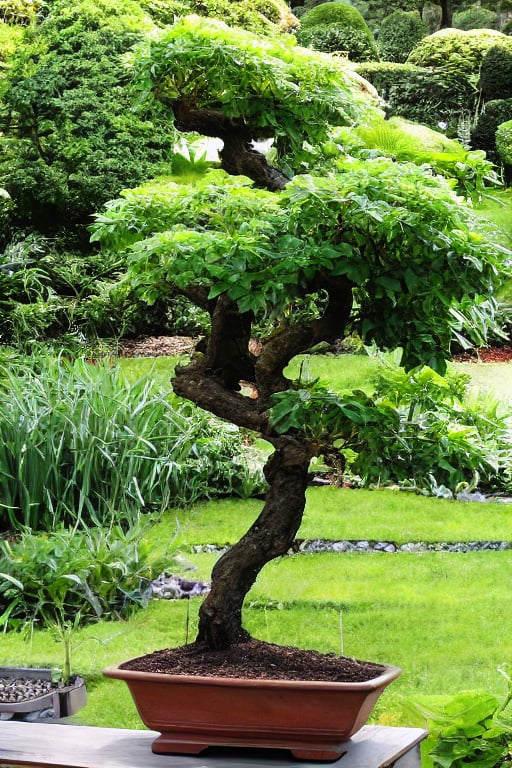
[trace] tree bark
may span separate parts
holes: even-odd
[[[224,147],[219,153],[222,167],[227,173],[234,175],[244,175],[252,179],[258,187],[273,191],[281,191],[290,180],[276,168],[268,163],[264,155],[251,146],[250,138],[236,131],[229,131],[222,136]]]
[[[441,0],[440,4],[441,8],[441,14],[440,29],[451,28],[452,24],[452,15],[453,17],[452,8],[452,4],[451,0]]]
[[[245,597],[254,583],[258,574],[266,563],[287,553],[292,545],[301,522],[305,506],[308,469],[312,453],[304,442],[287,437],[277,439],[278,447],[265,466],[265,474],[270,486],[266,495],[264,508],[255,522],[243,537],[220,558],[212,570],[211,590],[200,607],[198,636],[196,641],[214,649],[221,649],[249,639],[249,635],[242,625],[242,609]]]

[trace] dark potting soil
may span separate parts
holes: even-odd
[[[245,643],[241,643],[224,650],[210,650],[203,644],[192,643],[181,647],[159,650],[152,653],[126,662],[121,665],[123,669],[181,675],[254,679],[271,679],[334,682],[363,682],[374,678],[384,671],[384,667],[379,664],[307,650],[267,643],[253,639]]]

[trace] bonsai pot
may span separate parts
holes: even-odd
[[[189,676],[131,670],[115,664],[103,671],[107,677],[126,681],[141,718],[147,727],[161,733],[152,744],[153,753],[198,754],[209,746],[263,747],[288,749],[296,759],[330,761],[338,759],[343,752],[343,743],[364,725],[381,693],[402,671],[396,667],[386,665],[378,676],[366,682],[322,682]]]
[[[86,704],[87,698],[85,682],[80,676],[74,676],[66,683],[56,683],[54,687],[44,694],[14,702],[4,702],[0,700],[0,719],[21,718],[36,719],[38,713],[45,713],[45,717],[56,719],[67,717],[73,715]],[[54,672],[50,669],[0,667],[0,678],[12,678],[29,681],[52,681]]]

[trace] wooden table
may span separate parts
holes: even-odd
[[[34,766],[38,768],[301,768],[318,768],[319,763],[301,762],[291,759],[288,753],[275,750],[231,749],[210,748],[198,756],[155,755],[151,751],[151,744],[157,734],[146,730],[129,730],[50,723],[31,723],[12,721],[0,721],[0,766]],[[346,752],[333,764],[340,768],[420,768],[419,743],[428,734],[424,729],[374,726],[364,727],[346,743]]]

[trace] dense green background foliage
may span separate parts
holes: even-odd
[[[512,39],[507,46],[501,44],[490,48],[484,56],[480,67],[479,84],[482,94],[483,99],[487,101],[491,100],[512,98]]]
[[[408,11],[396,10],[391,14],[385,17],[379,29],[378,46],[381,58],[386,61],[404,63],[416,44],[427,34],[426,26],[416,11]]]
[[[144,18],[136,3],[122,4],[112,2],[96,4],[83,0],[71,10],[67,2],[54,2],[48,15],[40,26],[27,32],[27,37],[8,73],[4,86],[5,115],[1,143],[0,181],[16,201],[17,218],[25,224],[30,223],[41,231],[54,233],[60,229],[86,225],[91,213],[126,186],[159,172],[172,149],[174,136],[171,125],[162,120],[155,122],[155,112],[136,113],[133,109],[133,99],[128,90],[130,75],[122,58],[142,33]]]

